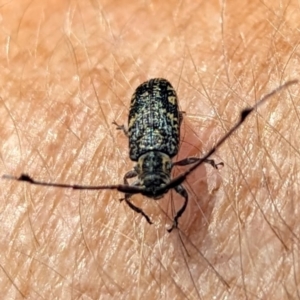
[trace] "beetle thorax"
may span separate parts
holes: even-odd
[[[138,174],[138,178],[141,186],[143,186],[147,192],[147,196],[156,199],[162,198],[163,194],[158,194],[157,190],[170,182],[170,179],[172,167],[172,162],[169,156],[161,152],[157,151],[150,151],[140,157],[136,166],[135,165],[135,169]]]

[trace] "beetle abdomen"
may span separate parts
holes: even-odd
[[[145,82],[138,87],[132,97],[128,122],[128,128],[130,155],[131,160],[137,161],[140,156],[150,151],[158,151],[167,154],[170,158],[174,156],[178,153],[180,136],[180,122],[181,116],[178,107],[177,95],[173,87],[167,80],[160,78],[156,78]]]

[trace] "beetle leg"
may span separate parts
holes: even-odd
[[[129,171],[125,174],[123,179],[124,185],[129,185],[128,179],[131,178],[132,178],[137,176],[137,172],[135,170],[131,170]],[[132,195],[130,194],[125,194],[125,198],[123,198],[119,199],[121,203],[124,199],[125,201],[127,196],[128,198]],[[133,184],[136,185],[138,184]]]
[[[138,175],[136,171],[135,170],[131,170],[127,172],[124,176],[123,181],[125,185],[129,185],[128,181],[127,179],[135,177]]]
[[[173,166],[177,165],[178,166],[183,166],[191,164],[198,162],[202,158],[193,157],[189,157],[187,158],[173,163]],[[215,163],[215,161],[211,159],[206,159],[204,162],[209,164],[216,169],[220,168],[218,167],[220,166],[224,166],[224,164],[223,162],[219,163]]]
[[[141,214],[147,221],[149,224],[153,224],[152,222],[146,213],[144,213],[142,209],[136,206],[132,203],[131,203],[129,199],[130,199],[131,195],[129,194],[125,194],[125,198],[121,200],[125,200],[125,201],[129,207],[137,213]]]
[[[183,119],[183,115],[187,113],[184,111],[179,111],[179,128],[181,126]]]
[[[150,219],[146,213],[144,213],[142,209],[136,206],[132,203],[130,202],[130,198],[132,195],[128,193],[126,193],[124,198],[121,198],[120,201],[121,202],[125,200],[126,203],[131,209],[140,214],[146,219],[149,224],[153,224]],[[134,170],[130,170],[132,171],[127,172],[124,177],[124,183],[125,185],[129,185],[128,180],[130,178],[136,177],[138,175],[136,171]],[[133,184],[133,186],[137,186],[141,185],[137,182]]]
[[[126,129],[124,125],[121,125],[117,124],[115,121],[111,123],[115,125],[116,125],[116,129],[119,130],[123,131],[124,134],[128,137],[129,136],[128,133],[128,129]]]
[[[182,185],[179,185],[174,188],[177,193],[181,195],[184,199],[184,202],[182,206],[177,212],[174,218],[172,227],[167,230],[170,233],[173,229],[178,227],[178,220],[182,215],[186,209],[188,202],[188,194],[187,192]]]

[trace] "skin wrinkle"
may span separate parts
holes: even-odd
[[[124,175],[133,165],[128,156],[127,140],[111,122],[126,123],[131,96],[139,84],[153,77],[163,77],[169,80],[177,91],[180,109],[185,112],[182,133],[182,144],[178,159],[205,153],[238,119],[240,111],[285,81],[299,77],[298,38],[300,13],[297,1],[222,1],[183,2],[173,1],[123,2],[117,5],[112,1],[78,1],[74,2],[52,1],[35,2],[22,0],[1,6],[0,56],[1,60],[0,114],[1,158],[1,172],[19,175],[23,171],[37,179],[69,183],[95,184],[121,183]],[[169,235],[165,229],[171,224],[172,211],[181,206],[183,200],[173,192],[158,201],[139,196],[132,197],[135,204],[142,208],[155,223],[151,226],[140,216],[131,211],[124,203],[119,203],[120,193],[108,191],[92,192],[35,187],[20,183],[1,181],[0,217],[2,226],[0,238],[0,292],[1,298],[12,299],[182,299],[300,299],[299,234],[298,182],[299,136],[298,87],[292,86],[261,106],[225,144],[213,158],[218,162],[223,161],[225,165],[219,172],[203,165],[184,184],[190,196],[190,203],[180,221],[181,236],[175,231]],[[175,175],[184,168],[175,169]]]

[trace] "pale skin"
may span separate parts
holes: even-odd
[[[253,104],[262,96],[289,79],[296,79],[299,74],[298,49],[300,17],[299,3],[295,1],[268,2],[251,1],[204,1],[200,4],[174,1],[148,1],[115,5],[113,1],[41,2],[18,1],[1,6],[1,107],[1,173],[17,175],[26,172],[36,179],[55,182],[90,184],[122,184],[124,174],[134,166],[128,157],[127,139],[111,122],[126,123],[130,97],[139,84],[153,77],[167,78],[177,90],[181,110],[185,111],[182,129],[182,147],[177,159],[204,154],[236,122],[242,109]],[[300,299],[299,235],[298,180],[299,151],[299,86],[291,86],[258,109],[213,157],[217,162],[224,161],[224,167],[217,171],[210,166],[201,166],[184,184],[191,198],[188,207],[179,222],[179,230],[168,233],[172,217],[171,203],[175,202],[176,210],[183,200],[173,191],[157,202],[138,195],[131,200],[147,213],[154,224],[150,226],[143,218],[118,201],[124,195],[110,191],[89,192],[30,186],[19,182],[1,181],[0,289],[1,298],[12,299],[226,299]]]

